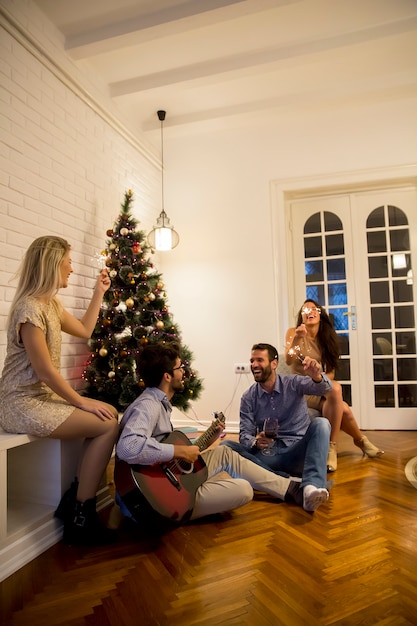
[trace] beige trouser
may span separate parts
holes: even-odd
[[[195,504],[191,519],[196,519],[204,516],[231,510],[242,506],[250,502],[253,498],[253,489],[266,493],[283,501],[289,484],[289,480],[261,467],[242,456],[227,446],[218,446],[203,453],[203,457],[208,469],[208,479],[197,489]],[[226,472],[231,476],[217,479],[216,476],[222,472]]]

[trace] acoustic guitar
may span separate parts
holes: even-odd
[[[149,508],[164,518],[176,523],[185,521],[191,516],[197,490],[207,479],[208,471],[203,459],[201,454],[193,464],[180,459],[174,459],[167,463],[147,465],[128,464],[116,456],[115,463],[114,477],[116,490],[131,514],[138,521],[143,520],[143,515]],[[185,434],[177,430],[172,431],[162,442],[176,445],[197,445],[200,451],[205,450],[218,426],[225,423],[225,418],[222,412],[214,413],[215,419],[211,425],[194,443]]]

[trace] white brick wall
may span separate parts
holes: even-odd
[[[116,117],[111,105],[76,69],[64,52],[60,36],[29,0],[2,0],[0,11],[0,128],[1,135],[0,170],[0,370],[3,366],[6,347],[6,319],[15,287],[13,276],[28,245],[34,238],[46,234],[65,236],[71,244],[74,270],[68,289],[60,294],[63,303],[76,317],[82,313],[88,301],[98,268],[93,256],[104,248],[107,229],[111,228],[118,215],[125,190],[132,189],[135,197],[134,214],[145,231],[149,230],[158,211],[160,187],[160,174],[157,160],[141,138],[133,136]],[[63,335],[62,374],[76,387],[80,386],[83,367],[88,350],[85,342]]]

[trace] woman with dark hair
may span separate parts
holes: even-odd
[[[329,471],[335,471],[337,467],[337,440],[340,429],[352,437],[355,445],[361,449],[364,455],[372,458],[381,456],[383,452],[373,445],[366,436],[362,434],[357,423],[350,406],[343,400],[341,385],[334,380],[335,372],[340,355],[338,337],[334,329],[328,314],[315,300],[307,299],[299,310],[295,327],[288,329],[286,336],[285,357],[288,364],[294,374],[303,374],[302,361],[306,355],[319,361],[328,377],[332,380],[333,388],[324,397],[306,396],[308,407],[319,410],[321,414],[329,420],[331,426],[330,443],[327,465]]]

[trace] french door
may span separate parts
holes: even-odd
[[[319,302],[331,316],[340,341],[341,355],[336,378],[342,384],[345,400],[351,405],[361,429],[417,429],[416,301],[413,274],[413,262],[416,258],[417,191],[414,187],[404,188],[318,196],[293,200],[287,203],[291,229],[294,312],[298,310],[305,298],[311,298]]]

